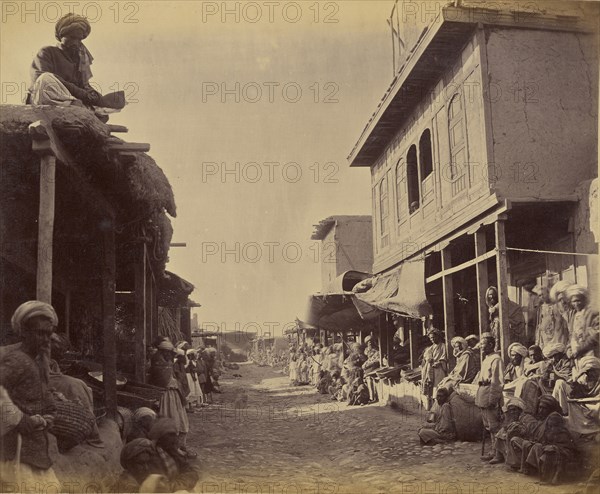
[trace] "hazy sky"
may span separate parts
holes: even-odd
[[[54,22],[62,12],[85,13],[92,22],[92,32],[85,44],[94,56],[93,80],[104,93],[124,88],[130,103],[121,114],[111,117],[111,123],[126,125],[130,130],[125,140],[151,143],[150,154],[164,170],[173,187],[177,205],[173,242],[187,242],[187,248],[171,248],[168,268],[196,285],[192,298],[203,305],[197,312],[201,324],[223,324],[222,330],[264,328],[273,321],[283,325],[303,316],[307,296],[321,287],[317,243],[310,240],[313,224],[333,214],[371,214],[369,169],[350,169],[346,158],[392,79],[391,37],[386,21],[393,1],[284,2],[230,2],[173,1],[111,2],[2,2],[0,69],[3,103],[20,103],[29,82],[28,68],[34,54],[44,45],[54,44]]]

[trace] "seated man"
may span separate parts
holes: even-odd
[[[504,388],[504,392],[515,396],[524,400],[527,413],[535,413],[541,392],[536,380],[536,375],[538,364],[533,367],[529,367],[527,358],[528,354],[528,349],[523,345],[519,343],[513,343],[508,348],[508,354],[511,361],[507,364],[504,377],[505,383]]]
[[[543,352],[541,348],[537,345],[531,345],[528,349],[528,357],[525,362],[524,371],[525,375],[529,376],[539,374],[541,374],[539,369],[544,367],[545,363],[545,357]]]
[[[566,461],[573,459],[575,451],[575,444],[566,427],[564,419],[561,414],[560,405],[553,397],[546,395],[540,399],[537,416],[539,422],[535,427],[520,437],[516,436],[510,439],[510,447],[515,458],[520,458],[520,473],[529,474],[532,468],[538,471],[543,482],[557,483],[564,469]],[[510,466],[516,468],[516,464]]]
[[[91,67],[93,57],[82,42],[91,32],[91,25],[86,18],[76,14],[70,13],[58,19],[55,28],[55,37],[60,43],[56,46],[47,46],[42,48],[33,60],[31,67],[31,84],[26,101],[27,104],[66,106],[92,106],[100,100],[101,95],[90,86],[89,81],[92,76]]]
[[[456,365],[449,375],[440,381],[439,387],[448,387],[448,385],[456,386],[461,383],[471,383],[480,370],[480,356],[475,354],[471,348],[469,348],[467,341],[461,337],[453,337],[450,344],[453,348],[453,354],[456,359]]]
[[[566,414],[567,426],[571,433],[585,435],[600,432],[600,359],[593,356],[586,356],[580,360],[578,369],[573,369],[573,379],[569,381],[558,380],[554,386],[553,395],[560,405],[563,414]]]
[[[479,337],[474,334],[470,334],[465,338],[468,344],[468,345],[471,349],[475,349],[479,342]]]
[[[519,343],[513,343],[509,346],[507,351],[509,359],[509,363],[505,366],[504,382],[507,383],[514,381],[524,374],[525,359],[528,355],[528,351],[526,347]]]
[[[525,412],[526,406],[524,401],[519,398],[512,397],[507,400],[504,410],[504,419],[502,427],[496,434],[496,447],[495,456],[489,462],[489,464],[497,464],[506,461],[510,466],[520,462],[520,458],[515,458],[512,449],[508,448],[508,443],[512,437],[518,436],[523,437],[529,435],[532,429],[537,425],[538,421],[530,414]]]
[[[567,381],[571,379],[573,365],[572,360],[567,357],[565,344],[561,343],[553,343],[547,345],[544,349],[544,354],[547,360],[541,374],[540,383],[548,393],[552,393],[556,382],[561,379]]]
[[[168,488],[161,492],[174,492],[178,490],[192,490],[199,479],[198,471],[186,457],[181,455],[179,451],[179,440],[176,427],[173,421],[162,417],[156,421],[148,435],[148,439],[142,438],[135,439],[125,445],[121,453],[121,464],[125,470],[115,487],[114,492],[140,492],[140,487],[150,475],[162,475]]]
[[[456,440],[456,432],[451,407],[448,402],[452,392],[445,388],[439,387],[436,393],[436,401],[438,406],[435,415],[434,421],[426,423],[423,427],[419,428],[418,433],[420,438],[421,444],[439,444]]]

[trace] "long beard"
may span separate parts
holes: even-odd
[[[48,384],[49,382],[50,369],[51,351],[50,347],[42,347],[39,351],[34,360],[38,366],[41,379],[43,383]]]

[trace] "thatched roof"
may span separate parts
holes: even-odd
[[[0,105],[0,138],[4,141],[10,141],[27,154],[31,154],[31,140],[28,130],[30,124],[41,119],[49,121],[66,149],[89,178],[91,182],[109,197],[117,197],[123,208],[135,207],[135,209],[163,210],[173,217],[177,216],[172,188],[162,170],[151,157],[144,153],[130,153],[135,156],[135,161],[123,166],[114,154],[109,153],[109,139],[111,139],[109,127],[98,120],[91,111],[84,108],[72,107],[18,105]]]
[[[191,306],[188,304],[191,302],[188,298],[195,288],[193,284],[173,273],[165,270],[163,279],[159,281],[159,287],[158,304],[163,307],[178,308]]]
[[[102,217],[94,214],[98,207],[93,198],[86,197],[71,179],[76,175],[107,201],[113,210],[117,236],[117,248],[121,262],[128,263],[132,244],[143,239],[149,246],[150,258],[160,274],[164,270],[173,231],[168,215],[175,217],[176,209],[172,188],[162,170],[149,155],[139,152],[128,153],[126,162],[110,148],[118,140],[110,135],[110,127],[97,119],[92,112],[84,108],[19,105],[1,105],[0,110],[0,172],[3,178],[1,203],[3,210],[0,232],[4,238],[13,241],[36,238],[37,200],[39,192],[39,156],[32,151],[32,139],[28,128],[31,123],[41,120],[46,126],[50,125],[56,139],[62,147],[66,163],[58,159],[56,196],[57,210],[55,237],[83,235],[98,227]],[[70,257],[72,264],[81,265],[80,258],[76,255]]]

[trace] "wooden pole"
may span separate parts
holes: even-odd
[[[506,250],[505,229],[504,219],[499,218],[495,225],[495,231],[497,255],[496,265],[497,273],[497,283],[499,307],[500,333],[500,343],[501,355],[504,359],[507,347],[510,343],[509,320],[509,304],[507,283],[508,277],[508,270]]]
[[[52,300],[52,267],[55,196],[56,158],[51,154],[45,154],[41,156],[40,168],[39,191],[38,239],[37,260],[36,299],[51,304]]]
[[[443,293],[444,318],[445,324],[445,336],[448,359],[450,369],[454,364],[454,359],[450,342],[455,335],[454,301],[453,292],[453,285],[452,274],[448,275],[444,275],[442,279]],[[451,267],[451,253],[447,248],[442,250],[441,254],[442,266],[442,272]]]
[[[146,244],[142,243],[140,250],[140,258],[136,260],[134,267],[135,287],[135,377],[137,381],[145,382],[146,374],[146,351],[147,341],[146,337],[147,323],[147,311],[146,302],[147,298],[146,289],[147,282],[146,277]]]
[[[71,291],[67,291],[65,294],[64,307],[64,325],[66,337],[69,339],[70,337],[70,330],[71,308]]]
[[[115,328],[115,298],[116,276],[115,236],[114,227],[111,220],[111,225],[107,231],[103,232],[103,242],[104,246],[103,259],[103,335],[103,341],[104,345],[103,352],[103,378],[105,398],[105,403],[108,417],[115,420],[117,412],[116,371],[116,351]]]
[[[481,333],[486,332],[488,328],[489,314],[485,298],[485,294],[489,284],[487,261],[486,261],[476,263],[476,277],[477,285],[478,307],[479,331],[479,337],[481,337]],[[478,231],[474,234],[475,248],[475,256],[477,257],[486,252],[486,236],[484,231]]]

